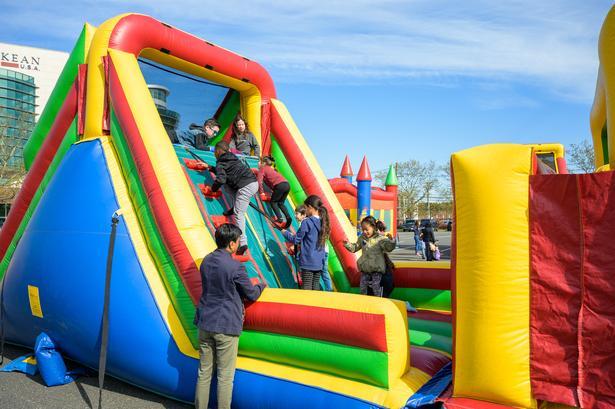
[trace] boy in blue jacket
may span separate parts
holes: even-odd
[[[264,284],[252,284],[243,265],[231,257],[237,250],[242,232],[236,225],[226,223],[216,228],[215,237],[217,249],[205,257],[200,267],[202,282],[202,292],[196,312],[194,323],[199,329],[200,360],[195,405],[197,409],[206,409],[209,403],[210,385],[213,369],[217,366],[217,390],[218,408],[230,408],[238,347],[239,336],[242,330],[244,317],[244,306],[242,300],[256,301],[260,296],[264,288]]]

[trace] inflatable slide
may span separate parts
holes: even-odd
[[[261,299],[246,308],[245,330],[241,338],[233,401],[238,408],[352,408],[399,407],[451,359],[450,270],[447,264],[420,267],[398,266],[396,298],[413,302],[421,310],[412,318],[418,329],[410,334],[405,303],[356,295],[359,279],[355,255],[343,250],[342,241],[357,236],[315,158],[285,106],[276,97],[272,79],[260,64],[144,15],[125,14],[104,22],[99,28],[85,25],[24,153],[28,175],[0,235],[0,275],[3,279],[4,331],[9,342],[31,347],[40,331],[49,334],[67,357],[97,369],[105,288],[105,273],[112,215],[119,215],[110,289],[107,373],[137,386],[189,403],[194,397],[198,358],[196,329],[192,323],[201,288],[199,266],[204,256],[214,249],[213,230],[227,219],[221,214],[230,206],[226,197],[206,195],[213,176],[194,165],[200,162],[214,163],[213,153],[171,144],[138,65],[138,57],[228,87],[228,93],[216,115],[225,130],[239,111],[247,119],[264,152],[271,154],[291,186],[289,209],[310,194],[319,194],[332,214],[329,264],[336,292],[297,291],[296,266],[280,233],[270,223],[271,210],[266,202],[253,199],[246,222],[250,256],[244,261],[250,277],[269,284]],[[257,166],[257,158],[241,157],[252,168]]]

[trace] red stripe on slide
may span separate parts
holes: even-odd
[[[0,259],[4,258],[9,245],[21,223],[35,194],[41,183],[59,148],[77,112],[77,91],[74,83],[69,91],[63,104],[38,153],[32,166],[29,171],[17,196],[14,201],[5,224],[0,231]]]
[[[259,302],[246,307],[245,329],[289,335],[326,341],[384,352],[388,351],[387,347],[384,315],[341,310],[328,308],[270,302]]]
[[[160,185],[145,147],[131,110],[123,90],[113,63],[111,61],[109,73],[109,87],[112,104],[123,132],[139,173],[139,177],[144,187],[155,218],[156,224],[160,230],[163,241],[172,258],[184,285],[192,300],[196,304],[201,294],[201,280],[200,273],[193,259],[174,222],[169,208],[166,202]]]
[[[417,288],[428,289],[451,290],[451,269],[423,268],[404,267],[400,268],[396,267],[394,271],[394,278],[395,286],[401,288]]]
[[[451,314],[450,314],[428,310],[419,310],[416,312],[408,312],[408,318],[420,319],[423,320],[443,322],[450,323],[452,322],[452,318]]]
[[[431,376],[433,376],[445,365],[451,361],[451,359],[445,355],[436,351],[413,346],[410,346],[410,365],[426,373]]]
[[[360,273],[357,268],[355,255],[344,248],[343,243],[344,240],[356,240],[356,237],[347,238],[340,221],[331,211],[332,207],[324,194],[323,188],[319,184],[317,179],[311,169],[303,154],[281,117],[275,106],[271,106],[271,119],[272,131],[282,151],[287,158],[292,169],[307,195],[318,195],[322,200],[329,212],[331,228],[330,240],[343,267],[349,279],[351,286],[358,286],[360,279]]]

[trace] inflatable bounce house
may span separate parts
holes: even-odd
[[[372,182],[371,172],[366,157],[363,158],[356,180],[356,185],[352,184],[354,176],[348,155],[346,156],[340,174],[339,178],[328,179],[332,188],[350,221],[355,226],[359,226],[360,220],[367,215],[371,215],[385,223],[389,233],[395,236],[397,232],[397,177],[394,164],[390,166],[385,183],[385,189],[371,186]]]
[[[228,205],[226,196],[212,197],[207,188],[213,177],[197,165],[202,161],[214,164],[213,153],[171,144],[138,65],[138,57],[229,88],[216,116],[225,129],[238,111],[248,120],[265,153],[270,153],[291,185],[290,207],[311,193],[322,197],[332,216],[329,265],[336,292],[297,291],[296,268],[279,232],[269,225],[270,206],[256,199],[249,210],[246,231],[250,247],[245,266],[251,277],[269,284],[260,300],[247,307],[236,372],[233,402],[235,408],[412,408],[435,403],[449,408],[562,407],[605,408],[615,406],[615,285],[612,279],[615,245],[607,240],[615,219],[615,179],[611,171],[579,176],[566,174],[561,145],[488,145],[456,153],[451,157],[455,202],[452,263],[396,263],[394,300],[356,295],[359,278],[355,255],[344,250],[341,243],[357,233],[284,104],[278,100],[271,77],[258,63],[149,17],[127,13],[107,21],[97,28],[85,25],[23,155],[29,172],[0,235],[0,275],[2,279],[2,326],[8,342],[31,347],[40,333],[46,332],[66,357],[98,370],[103,311],[108,308],[107,373],[142,388],[185,402],[193,402],[198,364],[197,333],[192,321],[202,286],[198,269],[203,257],[214,249],[213,233]],[[601,35],[602,68],[592,121],[601,170],[615,166],[615,82],[615,15],[611,12]],[[115,237],[112,276],[106,267],[110,238]],[[402,301],[409,301],[419,311],[408,314]],[[111,236],[112,217],[117,223],[116,236]],[[243,157],[252,168],[258,158]]]

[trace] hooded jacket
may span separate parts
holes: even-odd
[[[206,150],[207,146],[208,138],[206,134],[203,129],[203,126],[195,123],[192,123],[187,131],[183,131],[178,134],[178,139],[180,144],[188,145],[200,150]]]
[[[301,245],[301,249],[298,262],[300,270],[305,270],[322,271],[324,265],[325,253],[325,247],[319,248],[318,243],[318,236],[321,230],[321,219],[316,216],[311,216],[304,219],[295,235],[288,231],[284,231],[284,235],[287,240],[292,243]]]
[[[256,182],[256,177],[246,164],[240,161],[238,157],[232,153],[226,152],[220,156],[217,160],[215,168],[209,168],[216,176],[215,180],[212,186],[212,191],[217,191],[222,185],[226,184],[232,189],[237,190],[251,183]]]
[[[345,243],[345,248],[354,253],[362,249],[362,253],[357,262],[358,268],[363,273],[380,273],[384,274],[386,271],[386,265],[385,252],[390,252],[394,250],[396,246],[396,243],[385,236],[376,233],[371,237],[369,238],[363,234],[358,239],[356,243]]]

